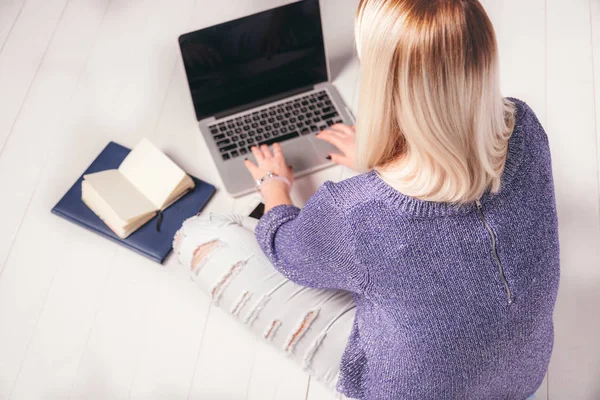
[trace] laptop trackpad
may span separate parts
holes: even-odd
[[[283,142],[282,145],[284,155],[287,162],[293,169],[294,173],[298,173],[324,163],[325,160],[321,160],[308,140],[302,139],[304,140],[294,140],[290,142]]]

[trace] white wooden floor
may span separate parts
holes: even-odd
[[[194,287],[171,258],[164,268],[50,214],[51,208],[110,139],[131,147],[146,135],[192,174],[222,187],[197,128],[177,45],[177,35],[290,1],[279,0],[0,0],[0,400],[11,399],[117,398],[234,400],[241,399],[327,400],[333,396],[277,353],[248,335]],[[504,94],[524,99],[536,110],[550,137],[554,162],[562,251],[562,281],[556,313],[556,343],[548,377],[539,394],[539,399],[600,399],[600,146],[600,0],[484,0],[500,39]],[[353,56],[352,23],[357,0],[324,0],[325,33],[335,82],[347,102],[355,108],[357,97],[357,62]],[[301,205],[325,179],[339,180],[349,176],[349,171],[337,167],[300,180],[293,195]],[[220,191],[205,210],[247,212],[252,196],[236,201]]]

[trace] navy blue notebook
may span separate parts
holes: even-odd
[[[81,186],[84,175],[111,169],[117,169],[131,150],[111,141],[84,173],[52,210],[53,213],[104,236],[157,262],[162,263],[171,250],[174,233],[181,227],[184,220],[197,214],[206,204],[215,192],[216,187],[191,176],[196,186],[193,190],[189,192],[163,212],[163,219],[160,225],[160,232],[157,231],[157,217],[151,220],[124,240],[120,239],[110,228],[85,205],[81,199]]]

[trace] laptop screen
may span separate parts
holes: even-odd
[[[291,4],[183,35],[179,38],[180,46],[196,114],[198,120],[232,109],[246,105],[283,93],[327,81],[328,77],[319,6],[319,0],[303,0]]]

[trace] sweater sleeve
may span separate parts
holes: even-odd
[[[366,275],[357,261],[355,253],[354,239],[350,225],[342,210],[337,206],[328,188],[331,183],[327,181],[309,200],[302,210],[292,205],[281,205],[273,208],[262,217],[256,228],[256,237],[262,249],[278,271],[295,283],[309,287],[347,290],[356,293],[361,293],[366,281]]]

